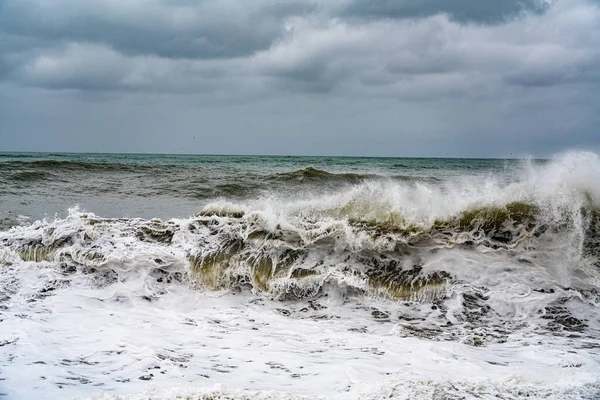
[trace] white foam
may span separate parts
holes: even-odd
[[[195,218],[156,222],[139,219],[106,220],[74,208],[65,219],[38,221],[0,233],[0,392],[17,399],[57,398],[140,399],[167,399],[176,397],[269,398],[405,399],[418,398],[517,398],[528,393],[530,398],[592,398],[600,394],[600,337],[600,309],[598,268],[581,252],[586,221],[580,207],[600,205],[600,159],[593,153],[568,153],[543,166],[524,165],[518,180],[501,177],[468,177],[439,185],[421,183],[369,182],[340,193],[316,194],[308,200],[284,199],[275,195],[239,204],[215,203],[208,208],[246,213],[242,218],[213,217],[218,234],[199,224],[194,232]],[[352,295],[353,288],[368,289],[367,282],[358,274],[348,274],[346,268],[362,268],[337,257],[342,254],[393,249],[393,243],[350,228],[346,217],[333,212],[353,202],[355,215],[375,218],[397,212],[411,223],[426,225],[473,207],[504,204],[522,200],[541,206],[548,221],[571,218],[570,230],[525,239],[513,248],[497,251],[487,247],[471,249],[442,247],[422,257],[422,272],[446,271],[455,277],[443,304],[423,304]],[[249,226],[270,232],[284,231],[294,239],[269,241],[273,247],[314,244],[326,237],[335,239],[333,245],[314,252],[303,266],[325,259],[319,285],[324,285],[321,298],[282,302],[271,300],[257,292],[208,292],[183,279],[189,268],[188,255],[198,255],[220,245],[219,233],[247,239]],[[587,333],[555,334],[543,328],[549,307],[562,307],[587,324]],[[465,318],[465,295],[480,294],[492,311],[476,324]],[[137,233],[152,224],[175,231],[171,243],[139,239]],[[18,252],[32,243],[56,247],[39,262],[24,262]],[[285,279],[274,282],[285,288]]]
[[[516,392],[522,389],[537,393],[561,393],[597,384],[600,361],[597,352],[569,347],[569,340],[562,338],[519,337],[506,343],[479,348],[453,342],[439,342],[398,335],[402,327],[395,321],[377,322],[351,304],[335,305],[326,311],[330,319],[300,319],[282,315],[277,309],[283,305],[247,296],[205,294],[175,285],[157,301],[149,302],[132,295],[142,289],[138,281],[100,289],[63,289],[43,302],[13,305],[12,311],[2,323],[2,339],[17,340],[14,344],[3,346],[2,376],[10,398],[79,398],[101,393],[128,394],[135,398],[171,398],[170,387],[187,387],[191,391],[182,393],[199,393],[189,388],[213,388],[217,382],[234,391],[274,391],[296,395],[336,398],[381,398],[395,387],[414,393],[431,393],[436,385],[449,389],[456,384],[465,390],[502,393],[503,388]],[[155,395],[133,396],[152,387],[163,388]]]

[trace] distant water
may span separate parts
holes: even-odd
[[[0,211],[3,226],[14,224],[21,215],[36,219],[46,217],[65,216],[68,208],[76,205],[105,217],[124,217],[165,218],[189,216],[216,199],[238,201],[274,196],[285,198],[296,196],[299,190],[308,196],[317,193],[336,192],[357,184],[387,180],[397,183],[423,182],[432,183],[464,175],[502,174],[511,177],[507,171],[523,166],[519,160],[413,159],[328,157],[194,156],[174,155],[82,154],[0,153],[0,200],[5,206]]]
[[[591,152],[571,152],[546,160],[439,159],[395,158],[205,156],[0,153],[0,398],[165,398],[219,395],[235,398],[446,399],[501,398],[600,399],[600,157]]]

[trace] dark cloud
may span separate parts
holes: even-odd
[[[446,148],[456,152],[476,139],[500,149],[511,147],[503,141],[547,151],[573,142],[588,143],[597,135],[600,95],[600,5],[586,0],[564,0],[553,4],[531,0],[490,2],[458,0],[393,1],[373,0],[261,0],[242,2],[230,0],[100,0],[89,2],[70,0],[0,0],[0,126],[1,143],[12,149],[24,149],[32,142],[42,150],[58,143],[66,149],[92,151],[102,140],[102,132],[112,131],[106,150],[147,151],[212,152],[288,153],[286,145],[297,153],[310,153],[317,145],[322,153],[392,155],[395,147],[415,150],[425,140],[436,144],[424,146],[440,156]],[[204,137],[203,147],[184,150],[193,136]],[[20,136],[12,138],[8,132],[20,131]]]
[[[547,9],[544,14],[524,14],[500,24],[464,24],[451,17],[461,10],[493,19],[511,10],[541,8],[538,3],[498,1],[491,5],[487,2],[427,1],[420,6],[410,1],[378,1],[366,3],[360,0],[332,3],[263,0],[241,3],[224,0],[188,1],[130,1],[106,0],[88,3],[65,0],[5,0],[0,9],[0,74],[12,76],[23,84],[56,89],[206,93],[230,90],[251,95],[277,89],[314,93],[348,92],[371,95],[378,91],[384,96],[411,98],[444,94],[459,94],[468,89],[501,83],[531,87],[561,85],[595,76],[599,32],[598,7],[576,0]],[[374,17],[357,21],[345,18],[352,8],[358,15]]]
[[[310,2],[260,0],[249,2],[239,2],[208,0],[196,2],[188,1],[130,1],[110,0],[87,2],[64,0],[47,1],[41,0],[3,0],[0,4],[0,33],[16,36],[42,38],[46,40],[84,42],[106,45],[127,55],[156,55],[160,57],[202,59],[247,56],[257,51],[269,48],[273,42],[284,33],[283,25],[286,18],[314,11],[315,5]]]

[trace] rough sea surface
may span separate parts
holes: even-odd
[[[0,396],[9,399],[391,399],[600,399],[600,157],[592,152],[570,152],[545,160],[421,159],[69,154],[0,154]]]

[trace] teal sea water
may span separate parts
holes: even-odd
[[[291,196],[303,193],[307,195],[340,190],[349,186],[371,181],[412,182],[434,183],[463,176],[502,176],[508,180],[516,180],[525,162],[521,160],[487,159],[376,158],[346,157],[236,156],[101,154],[10,153],[0,153],[0,200],[5,205],[0,212],[0,223],[5,227],[15,223],[19,215],[34,218],[52,217],[56,215],[65,215],[68,208],[76,205],[106,217],[126,216],[152,218],[182,217],[197,212],[214,199],[247,199],[270,195]],[[545,161],[529,161],[525,163],[541,164]]]
[[[600,158],[596,153],[581,151],[560,154],[547,160],[528,160],[76,154],[0,154],[0,397],[15,399],[62,398],[138,399],[204,398],[319,399],[600,399]]]

